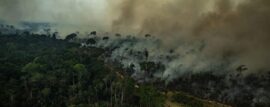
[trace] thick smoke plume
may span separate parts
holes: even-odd
[[[269,84],[266,73],[269,72],[270,48],[270,0],[206,0],[202,1],[194,0],[165,0],[161,1],[153,0],[119,0],[121,1],[116,7],[114,14],[119,15],[112,23],[112,31],[116,32],[133,33],[138,35],[151,34],[157,36],[162,41],[155,45],[147,43],[138,43],[146,45],[120,45],[122,48],[115,50],[113,56],[126,58],[121,60],[122,64],[128,66],[129,63],[135,64],[135,70],[140,71],[135,76],[143,75],[142,77],[147,80],[142,72],[148,71],[141,71],[139,64],[142,61],[134,60],[134,56],[128,54],[129,49],[135,50],[139,47],[154,51],[149,51],[149,58],[143,61],[152,61],[156,63],[160,62],[165,65],[165,70],[155,74],[155,77],[164,79],[167,82],[175,81],[180,78],[178,85],[183,88],[192,89],[198,96],[200,93],[207,98],[213,95],[221,101],[230,102],[235,104],[247,101],[248,106],[269,105]],[[189,74],[195,75],[207,72],[216,75],[222,75],[221,78],[226,77],[217,83],[209,81],[207,83],[199,82],[205,79],[200,79],[196,82],[196,77],[194,77],[195,80],[190,79]],[[253,84],[249,80],[253,81],[257,79],[249,78],[255,74],[260,80]],[[168,53],[168,49],[173,49],[174,53]],[[206,86],[209,92],[202,91]],[[255,84],[264,84],[257,87]],[[188,82],[185,86],[185,81],[194,81]],[[171,86],[177,86],[177,82]],[[224,83],[222,86],[218,85]]]
[[[193,44],[197,42],[203,41],[206,46],[198,55],[209,60],[217,59],[222,60],[231,58],[235,61],[231,65],[235,67],[242,64],[247,65],[249,69],[247,73],[264,72],[269,70],[268,66],[270,58],[269,44],[270,36],[270,4],[269,0],[205,0],[201,1],[195,0],[139,0],[121,0],[116,11],[119,15],[118,19],[114,20],[112,24],[113,31],[120,32],[134,32],[139,35],[148,33],[161,37],[166,46],[178,48],[182,41],[183,42]],[[194,61],[201,60],[196,58],[195,57]]]

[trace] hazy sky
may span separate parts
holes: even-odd
[[[0,0],[0,20],[8,21],[14,23],[22,21],[37,22],[46,22],[62,24],[70,25],[95,27],[98,29],[102,29],[106,30],[110,29],[111,25],[116,18],[120,15],[123,10],[123,3],[129,1],[134,1],[132,0]],[[171,2],[179,1],[181,2],[177,2],[180,8],[178,9],[190,9],[190,7],[186,7],[185,5],[189,6],[194,4],[194,6],[199,5],[196,3],[201,3],[202,6],[198,6],[205,8],[201,11],[210,10],[213,8],[214,2],[215,0],[203,0],[194,2],[194,0],[147,0],[140,6],[146,6],[146,4],[149,4],[148,9],[157,8],[154,5],[162,6],[163,4],[165,6]],[[241,0],[232,0],[235,1],[243,1]],[[150,2],[154,2],[153,4]],[[142,13],[144,13],[142,9]],[[136,0],[141,1],[142,0]]]
[[[107,21],[106,17],[107,13],[107,5],[106,0],[0,0],[0,19],[6,21],[15,23],[18,22],[22,21],[35,22],[45,22],[61,24],[70,25],[84,26],[88,26],[102,28],[106,27],[108,23],[105,21]]]

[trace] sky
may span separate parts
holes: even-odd
[[[66,26],[71,26],[71,25],[79,27],[88,27],[103,30],[112,30],[112,24],[115,24],[115,22],[125,10],[125,4],[128,3],[131,5],[137,6],[136,2],[137,3],[142,3],[139,7],[143,9],[146,5],[151,11],[151,8],[158,10],[159,6],[163,5],[167,8],[166,4],[174,3],[177,1],[176,5],[179,5],[180,9],[184,9],[195,10],[185,6],[192,6],[192,8],[200,3],[201,11],[207,11],[213,9],[214,2],[218,0],[206,0],[201,1],[187,0],[145,0],[147,1],[138,0],[132,4],[131,0],[71,0],[13,0],[0,0],[0,19],[11,23],[17,23],[22,21],[33,22],[44,22],[62,24]],[[139,10],[143,13],[144,13],[144,10]],[[241,0],[233,0],[236,1],[243,1]]]
[[[0,0],[0,19],[11,23],[17,23],[22,21],[31,22],[37,22],[54,23],[67,26],[83,27],[87,27],[100,29],[104,29],[108,26],[106,22],[106,11],[107,5],[106,0]]]
[[[40,22],[55,23],[63,25],[66,27],[74,26],[83,29],[96,29],[104,31],[120,31],[121,28],[115,27],[116,23],[126,23],[124,19],[128,19],[128,16],[123,16],[127,10],[127,12],[132,8],[126,8],[126,3],[131,7],[136,6],[135,10],[142,14],[132,13],[131,10],[129,16],[133,16],[130,14],[136,14],[136,21],[132,22],[128,22],[130,30],[122,30],[125,31],[129,31],[125,33],[138,32],[139,27],[142,21],[145,16],[140,17],[139,15],[143,15],[156,10],[158,11],[162,9],[161,14],[163,10],[170,9],[169,5],[176,4],[178,10],[172,10],[175,11],[183,11],[190,12],[189,17],[194,17],[191,15],[198,14],[195,9],[200,9],[200,12],[205,12],[213,10],[214,5],[216,0],[205,0],[201,1],[195,0],[148,0],[144,1],[140,0],[103,0],[22,0],[0,0],[0,20],[6,21],[10,23],[17,23],[22,21],[33,22]],[[233,2],[238,2],[244,0],[233,0]],[[149,10],[145,11],[145,7],[149,8]],[[131,24],[135,22],[137,24]]]

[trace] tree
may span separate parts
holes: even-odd
[[[78,81],[80,84],[80,82],[82,78],[83,74],[85,74],[87,71],[86,67],[82,64],[77,64],[73,66],[73,68],[76,72],[77,74],[78,72]]]
[[[76,33],[72,33],[72,34],[67,35],[65,39],[67,41],[73,40],[73,39],[77,37],[77,34]]]
[[[87,71],[86,67],[82,64],[77,64],[73,66],[74,70],[80,73],[85,73]]]
[[[121,34],[117,33],[114,35],[117,37],[121,37]]]
[[[59,32],[54,32],[52,36],[52,39],[57,39],[58,33]]]
[[[87,71],[86,67],[82,64],[77,64],[73,66],[73,68],[76,72],[77,75],[78,73],[77,77],[78,81],[77,79],[78,83],[77,85],[78,93],[81,87],[82,89],[82,84],[81,84],[83,81],[83,77],[82,79],[83,76]]]
[[[106,36],[106,37],[101,38],[104,40],[109,40],[109,37]]]
[[[44,65],[43,65],[36,63],[29,63],[22,68],[22,72],[27,73],[25,74],[30,74],[32,78],[33,77],[37,77],[36,78],[42,77],[40,76],[42,72],[43,70],[44,72]]]
[[[87,40],[86,43],[87,44],[92,44],[90,45],[96,44],[96,40],[93,38],[91,38]]]
[[[139,88],[139,92],[138,92],[140,99],[140,105],[144,107],[163,107],[164,105],[165,97],[154,88],[155,87],[149,86],[142,86]]]
[[[152,36],[150,34],[146,34],[145,37],[147,38]]]
[[[96,35],[98,33],[95,31],[93,31],[89,34],[92,35]]]

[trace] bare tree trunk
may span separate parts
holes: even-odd
[[[116,93],[117,89],[115,87],[114,94],[115,106],[117,107],[117,91]]]
[[[30,90],[30,99],[32,99],[33,95],[32,90]]]
[[[121,106],[123,106],[124,94],[124,89],[122,89],[121,96],[121,104],[120,102]]]
[[[111,101],[111,107],[113,107],[113,95],[112,82],[109,83],[111,83],[110,88],[110,95],[111,93],[110,98],[111,96],[110,100],[111,99],[110,103]]]

